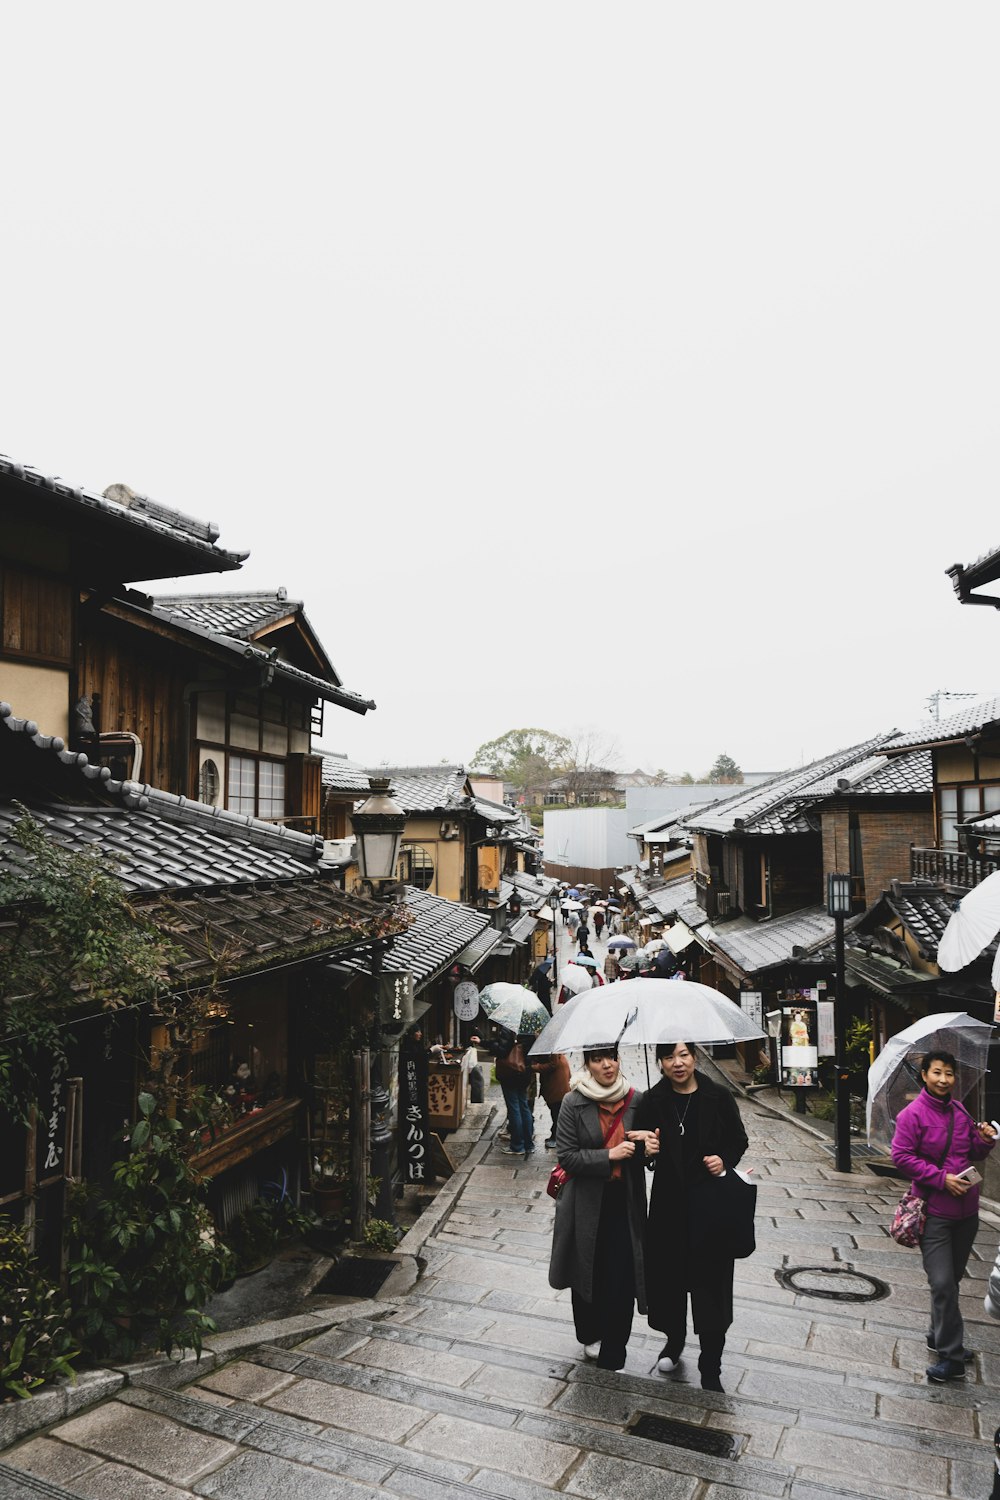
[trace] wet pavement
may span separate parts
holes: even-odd
[[[105,1496],[120,1500],[179,1500],[183,1496],[359,1500],[384,1492],[420,1500],[542,1500],[556,1492],[602,1500],[610,1492],[629,1500],[745,1500],[749,1497],[985,1497],[991,1492],[992,1433],[1000,1416],[1000,1327],[985,1316],[982,1300],[999,1233],[995,1222],[983,1222],[962,1300],[974,1360],[965,1383],[940,1388],[926,1384],[927,1289],[918,1253],[895,1246],[885,1231],[901,1186],[858,1163],[850,1176],[835,1172],[828,1143],[759,1101],[740,1100],[751,1144],[747,1159],[759,1183],[756,1254],[736,1267],[736,1310],[723,1361],[724,1395],[700,1390],[694,1349],[673,1377],[653,1370],[661,1340],[637,1317],[624,1372],[602,1372],[584,1358],[574,1337],[568,1293],[548,1287],[547,1266],[553,1204],[543,1191],[553,1157],[542,1148],[528,1162],[501,1155],[500,1115],[401,1246],[401,1269],[372,1300],[337,1302],[216,1340],[202,1365],[137,1367],[118,1394],[3,1453],[0,1495]],[[548,1110],[536,1105],[538,1140],[547,1134]],[[830,1291],[870,1300],[835,1300]]]

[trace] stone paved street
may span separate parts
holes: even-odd
[[[424,1500],[503,1496],[507,1500],[542,1500],[554,1491],[601,1500],[613,1493],[645,1500],[736,1500],[755,1495],[817,1500],[834,1495],[986,1497],[991,1487],[992,1434],[1000,1415],[1000,1328],[985,1317],[981,1299],[999,1231],[983,1223],[963,1301],[974,1361],[966,1384],[940,1388],[925,1383],[927,1294],[919,1256],[894,1246],[885,1231],[900,1185],[859,1165],[848,1179],[835,1171],[827,1144],[757,1102],[740,1103],[752,1142],[747,1159],[759,1181],[758,1253],[737,1266],[737,1306],[723,1365],[724,1396],[700,1390],[694,1353],[672,1378],[650,1372],[661,1341],[637,1320],[624,1373],[606,1373],[585,1362],[573,1334],[568,1294],[548,1288],[546,1269],[553,1205],[543,1191],[553,1154],[540,1150],[528,1164],[501,1155],[499,1115],[441,1198],[419,1253],[422,1273],[408,1292],[391,1289],[376,1299],[319,1306],[314,1318],[262,1329],[257,1343],[226,1364],[227,1338],[216,1340],[214,1360],[181,1370],[136,1370],[119,1395],[6,1452],[0,1494],[178,1500],[182,1496],[358,1500],[377,1491]],[[803,1294],[780,1284],[777,1274],[798,1267],[821,1268],[806,1284],[829,1289],[832,1271],[853,1270],[886,1283],[889,1294],[876,1301],[844,1302]],[[720,1457],[636,1435],[630,1429],[643,1413],[734,1437],[734,1457]],[[536,1109],[540,1141],[549,1120],[541,1102]]]

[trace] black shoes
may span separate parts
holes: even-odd
[[[926,1373],[929,1382],[937,1384],[943,1384],[956,1381],[964,1381],[966,1377],[966,1370],[964,1361],[954,1361],[947,1359],[943,1359],[927,1368]]]

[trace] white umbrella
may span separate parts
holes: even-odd
[[[937,958],[939,967],[949,972],[963,968],[981,954],[993,941],[1000,930],[1000,871],[995,871],[970,891],[957,903],[940,941]]]
[[[560,902],[561,907],[565,910],[572,911],[580,911],[585,909],[583,902],[571,899],[565,899]]]
[[[691,981],[681,986],[665,979],[638,978],[616,982],[575,997],[545,1028],[531,1050],[541,1054],[554,1051],[565,1052],[615,1043],[631,1047],[683,1041],[706,1044],[758,1039],[765,1033],[733,1002],[709,987]]]
[[[655,938],[646,943],[641,951],[650,956],[654,955],[666,946],[665,942],[659,938]]]
[[[961,1101],[974,1091],[987,1068],[992,1027],[962,1012],[934,1014],[921,1018],[889,1039],[868,1072],[867,1128],[869,1144],[889,1148],[898,1116],[903,1107],[919,1094],[922,1084],[918,1062],[927,1052],[939,1048],[954,1054],[958,1066],[954,1097]]]
[[[575,995],[590,989],[593,984],[593,978],[589,971],[584,967],[571,962],[564,967],[561,977],[563,989]]]

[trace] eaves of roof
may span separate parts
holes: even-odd
[[[86,559],[82,572],[101,571],[100,558],[114,556],[114,572],[118,582],[238,569],[249,553],[225,551],[215,545],[219,532],[215,524],[202,522],[141,495],[134,495],[127,506],[81,486],[74,486],[0,454],[0,477],[14,486],[10,494],[15,503],[38,509],[31,497],[42,495],[71,529],[78,529]],[[129,555],[133,564],[130,570],[120,571]]]
[[[930,721],[909,732],[897,736],[885,748],[886,755],[893,755],[920,748],[931,748],[968,740],[973,742],[989,727],[1000,723],[1000,697],[995,697],[972,705],[938,721]]]
[[[303,601],[289,600],[284,589],[267,591],[235,592],[154,596],[154,606],[218,634],[243,640],[262,640],[266,647],[266,636],[277,626],[295,622],[307,648],[314,657],[321,670],[317,675],[339,687],[342,683],[315,631],[306,616]]]
[[[362,715],[376,707],[375,703],[328,680],[307,672],[283,660],[266,649],[208,628],[155,605],[148,609],[132,600],[110,600],[101,606],[103,612],[144,628],[172,632],[175,639],[191,644],[203,653],[214,651],[225,661],[238,658],[243,668],[254,668],[265,685],[276,678],[309,689],[313,697],[321,698]]]
[[[781,917],[759,922],[747,917],[740,917],[724,923],[717,923],[713,929],[712,946],[749,976],[766,969],[794,962],[830,941],[834,932],[834,921],[823,906],[815,906]]]

